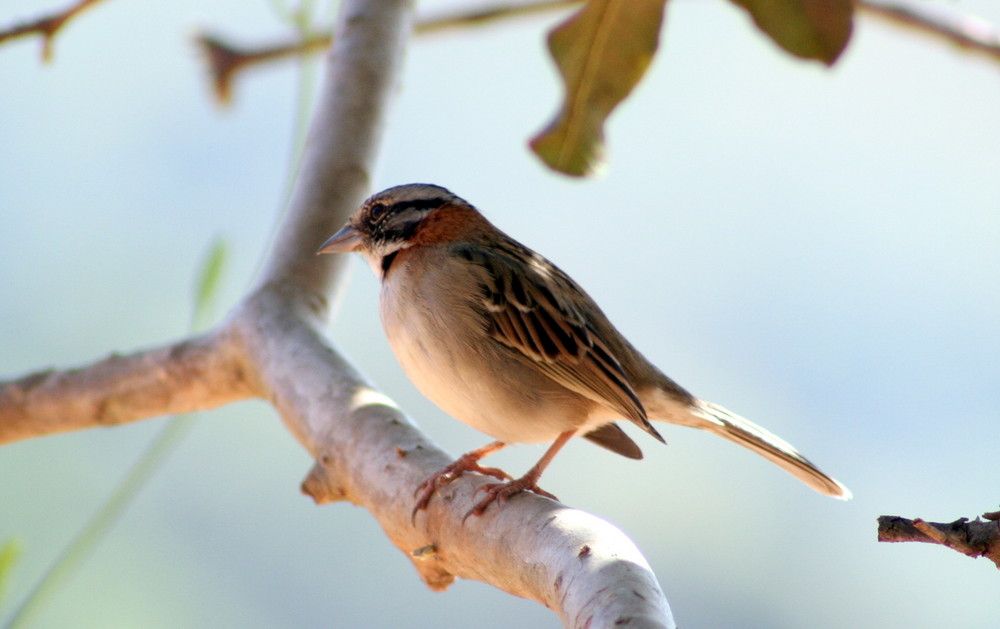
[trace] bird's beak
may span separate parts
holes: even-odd
[[[346,225],[324,242],[318,250],[316,254],[325,254],[339,252],[349,252],[356,251],[360,246],[362,242],[362,233],[358,230],[350,225]]]

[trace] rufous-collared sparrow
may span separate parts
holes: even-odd
[[[664,441],[649,419],[708,430],[764,456],[821,493],[847,500],[851,495],[847,488],[818,469],[787,442],[728,410],[697,398],[664,375],[619,333],[594,301],[576,283],[552,263],[500,231],[473,206],[441,186],[412,183],[390,188],[368,198],[344,227],[320,246],[319,253],[358,251],[363,255],[381,281],[380,313],[392,349],[412,382],[429,398],[449,414],[497,440],[465,455],[421,484],[414,513],[427,506],[436,488],[466,471],[478,471],[505,481],[484,486],[485,495],[469,513],[481,514],[493,501],[527,490],[553,498],[536,484],[545,467],[570,438],[578,435],[629,458],[643,458],[639,448],[614,421],[627,419],[660,441]],[[478,460],[508,444],[552,442],[542,458],[523,477],[513,480],[501,470],[478,466]]]

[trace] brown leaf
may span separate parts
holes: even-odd
[[[532,149],[549,167],[569,175],[582,176],[590,174],[603,158],[603,126],[611,111],[628,95],[644,74],[657,48],[666,0],[589,0],[583,8],[549,33],[548,44],[564,83],[565,93],[561,110],[554,120],[530,142]]]
[[[829,65],[833,64],[846,47],[851,35],[854,4],[853,0],[730,0],[749,12],[758,28],[789,53],[802,58],[819,60]]]

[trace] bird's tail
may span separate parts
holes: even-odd
[[[694,400],[690,413],[705,422],[695,426],[710,431],[759,454],[787,471],[820,493],[845,500],[850,499],[853,495],[844,485],[821,471],[812,463],[798,452],[792,445],[761,427],[740,416],[735,414],[720,406],[700,400]]]

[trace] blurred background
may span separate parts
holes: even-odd
[[[662,369],[699,396],[725,405],[786,438],[856,493],[847,504],[822,497],[760,458],[710,435],[666,425],[667,447],[637,434],[647,459],[629,462],[579,439],[546,471],[543,486],[568,504],[600,515],[627,531],[649,559],[683,628],[996,627],[1000,613],[996,567],[936,546],[877,544],[876,516],[890,514],[946,521],[998,508],[1000,372],[1000,65],[864,16],[846,53],[832,70],[790,58],[757,33],[746,16],[723,1],[679,0],[670,4],[659,55],[647,77],[609,122],[609,164],[603,176],[581,182],[552,174],[529,153],[525,141],[554,114],[561,90],[543,40],[560,13],[414,40],[387,132],[374,188],[415,181],[439,183],[476,204],[501,228],[548,256],[588,289],[622,331]],[[0,374],[9,378],[45,367],[66,367],[180,338],[189,326],[196,270],[211,241],[222,235],[231,247],[219,317],[252,282],[283,205],[303,69],[290,63],[265,66],[238,82],[234,107],[221,111],[209,98],[207,73],[190,40],[196,28],[211,27],[243,43],[271,42],[291,33],[269,2],[177,0],[169,3],[106,2],[85,14],[56,40],[54,64],[40,66],[38,40],[0,47],[0,218]],[[297,489],[311,462],[267,405],[252,400],[201,415],[187,440],[82,569],[36,618],[36,628],[187,627],[558,627],[559,619],[543,607],[476,582],[460,581],[445,593],[431,593],[365,510],[344,503],[317,507]],[[3,604],[9,613],[165,424],[159,420],[26,441],[0,447],[0,541],[20,538],[23,551]],[[377,319],[375,278],[359,260],[330,337],[437,442],[455,456],[490,440],[438,411],[409,384],[388,349]],[[542,446],[520,446],[489,461],[520,475],[541,455]],[[59,7],[35,0],[6,0],[0,19],[5,24]],[[1000,23],[1000,8],[991,0],[957,0],[941,4]],[[420,3],[425,14],[454,3]]]

